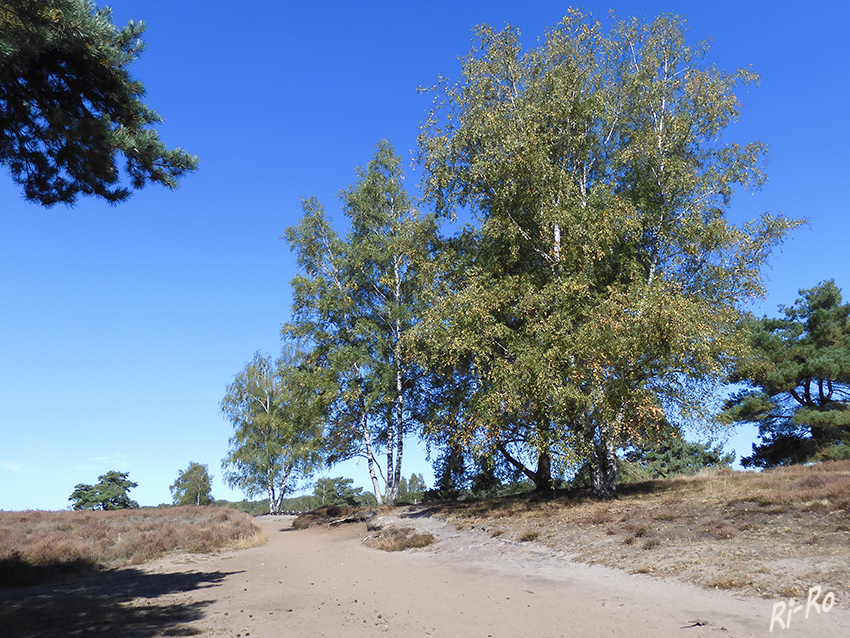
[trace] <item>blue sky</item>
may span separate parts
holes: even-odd
[[[241,499],[222,484],[220,466],[231,430],[218,408],[226,386],[257,350],[278,353],[280,325],[289,318],[294,260],[280,235],[300,218],[300,198],[315,194],[339,221],[336,193],[355,180],[354,167],[368,163],[377,140],[388,138],[402,157],[409,157],[431,99],[415,89],[434,84],[440,75],[456,79],[475,24],[517,25],[528,47],[567,12],[562,2],[223,2],[215,0],[114,0],[114,22],[146,21],[148,48],[131,69],[147,88],[147,103],[166,119],[158,129],[167,146],[180,146],[201,157],[201,168],[173,192],[152,185],[116,208],[94,200],[48,210],[25,202],[5,170],[0,168],[0,510],[64,509],[75,483],[91,483],[108,470],[128,471],[139,486],[130,494],[144,506],[171,501],[168,487],[191,460],[209,465],[217,498]],[[775,253],[767,276],[768,299],[755,310],[774,315],[778,304],[793,304],[799,290],[833,277],[850,297],[850,217],[847,204],[850,80],[846,35],[850,30],[850,8],[845,1],[799,3],[722,1],[706,3],[636,1],[577,5],[603,18],[613,5],[620,17],[678,13],[687,16],[690,42],[713,38],[709,60],[727,70],[751,65],[761,76],[761,86],[744,93],[742,119],[728,133],[736,141],[762,140],[770,145],[769,181],[759,193],[739,195],[730,209],[733,220],[746,220],[765,210],[811,220]],[[403,473],[422,472],[430,484],[432,473],[423,451],[409,449]],[[348,465],[328,471],[368,486],[363,466]],[[741,430],[728,445],[746,455],[755,432]],[[413,189],[420,173],[409,168],[407,181]]]

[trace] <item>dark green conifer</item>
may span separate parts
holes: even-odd
[[[80,510],[85,509],[98,510],[133,509],[139,508],[138,502],[129,498],[128,491],[138,486],[136,482],[130,481],[128,477],[129,472],[110,471],[98,477],[99,482],[95,485],[77,484],[69,500],[73,502],[73,510]]]
[[[132,21],[120,30],[112,22],[109,8],[98,9],[89,0],[1,0],[0,5],[0,162],[10,170],[13,180],[23,187],[26,198],[48,207],[60,202],[73,205],[78,195],[94,195],[115,203],[126,199],[132,191],[154,181],[174,189],[180,176],[197,168],[198,158],[180,149],[167,150],[151,126],[163,120],[141,100],[146,90],[140,82],[132,78],[127,69],[145,47],[141,39],[145,24]],[[119,168],[117,155],[125,156],[124,175]]]
[[[850,304],[842,304],[841,291],[831,279],[811,289],[798,291],[801,296],[791,308],[780,308],[784,315],[782,319],[752,318],[749,325],[751,342],[757,356],[738,365],[733,381],[746,383],[747,387],[733,396],[727,403],[721,417],[726,422],[758,424],[761,444],[753,446],[753,455],[742,460],[742,465],[766,468],[816,460],[850,458],[850,324]]]

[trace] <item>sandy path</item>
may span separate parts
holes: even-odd
[[[359,542],[368,534],[363,523],[330,529],[292,530],[287,517],[260,519],[270,541],[261,547],[213,557],[169,558],[144,567],[149,575],[204,572],[218,574],[214,584],[161,596],[149,603],[190,606],[204,611],[195,619],[176,628],[180,635],[200,634],[260,638],[330,636],[417,636],[504,638],[529,635],[538,638],[568,636],[737,637],[768,636],[774,601],[703,590],[686,584],[574,563],[533,544],[504,543],[474,531],[458,532],[436,519],[419,519],[416,526],[433,530],[441,539],[435,549],[390,554],[367,548]],[[775,623],[773,635],[830,637],[850,636],[850,616],[844,600],[828,612],[804,617],[805,607],[794,615],[787,630]]]

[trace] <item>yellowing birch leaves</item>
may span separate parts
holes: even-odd
[[[427,196],[440,214],[450,217],[465,208],[477,221],[446,245],[445,268],[417,336],[440,365],[465,366],[471,383],[463,418],[446,423],[454,437],[487,454],[500,449],[516,457],[555,456],[569,463],[589,463],[597,495],[613,496],[617,447],[652,435],[679,411],[698,415],[707,383],[720,379],[742,347],[741,308],[762,290],[760,270],[770,250],[796,222],[768,215],[738,227],[726,218],[735,188],[759,188],[764,145],[724,143],[723,132],[738,119],[740,105],[735,88],[758,79],[750,69],[729,74],[706,63],[707,46],[690,47],[685,43],[683,20],[666,15],[648,23],[635,19],[615,22],[606,30],[600,22],[573,9],[534,49],[523,50],[517,29],[478,27],[458,84],[438,84],[434,108],[421,131],[419,154]]]

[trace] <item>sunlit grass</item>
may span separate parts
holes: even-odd
[[[161,509],[142,509],[107,511],[44,511],[0,512],[0,584],[12,585],[32,583],[51,576],[94,572],[102,569],[143,563],[176,551],[191,553],[213,553],[228,548],[258,545],[265,541],[265,535],[251,516],[227,508],[207,507],[180,507]]]
[[[712,588],[744,590],[765,595],[794,590],[804,591],[816,584],[842,592],[850,589],[850,461],[836,461],[806,466],[794,466],[761,472],[746,472],[722,469],[691,476],[618,485],[619,498],[612,501],[595,501],[586,489],[522,495],[475,502],[442,503],[430,505],[431,510],[459,529],[486,529],[491,537],[518,542],[531,540],[529,530],[536,534],[535,540],[578,561],[616,566],[631,572],[677,577]]]

